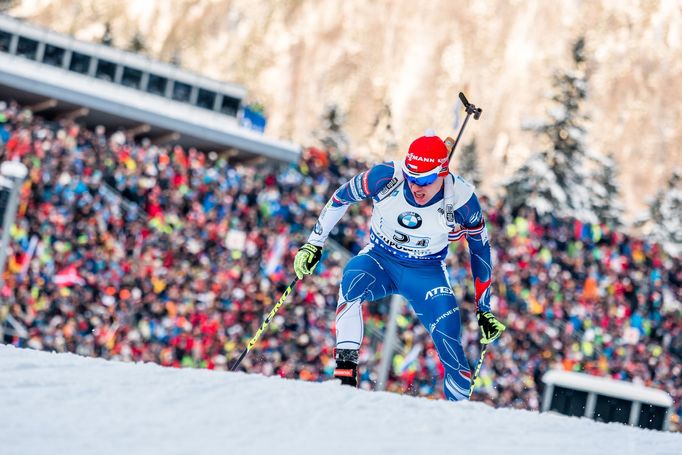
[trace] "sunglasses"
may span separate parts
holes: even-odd
[[[433,173],[429,175],[420,176],[416,177],[403,172],[405,179],[410,183],[414,184],[418,186],[426,186],[431,184],[435,182],[438,177],[438,173]]]

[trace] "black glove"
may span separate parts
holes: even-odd
[[[483,344],[488,344],[498,338],[506,328],[506,326],[496,319],[494,315],[490,312],[483,312],[479,310],[476,312],[478,323],[482,333],[480,342]]]

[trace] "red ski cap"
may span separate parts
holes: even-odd
[[[403,169],[409,174],[415,176],[422,174],[431,174],[437,171],[439,176],[444,176],[448,174],[448,149],[444,142],[437,136],[433,130],[427,130],[424,136],[418,138],[413,141],[410,146],[405,160]]]

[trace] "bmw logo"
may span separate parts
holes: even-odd
[[[415,229],[419,228],[422,224],[422,219],[420,215],[414,212],[404,212],[398,216],[398,223],[402,226],[409,229]]]

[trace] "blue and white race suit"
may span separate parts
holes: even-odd
[[[359,349],[363,338],[361,303],[365,300],[376,300],[391,294],[400,294],[407,300],[431,335],[445,372],[444,393],[449,400],[467,399],[471,376],[470,368],[461,344],[461,323],[458,305],[450,284],[444,260],[447,254],[449,242],[467,237],[476,292],[476,309],[490,311],[491,256],[485,224],[473,186],[458,176],[449,173],[440,192],[425,205],[421,206],[416,203],[409,188],[403,179],[400,164],[396,162],[383,163],[355,176],[337,190],[323,210],[308,241],[316,246],[323,246],[330,232],[352,203],[371,198],[374,206],[371,220],[370,243],[356,256],[349,261],[344,270],[336,314],[336,349]]]

